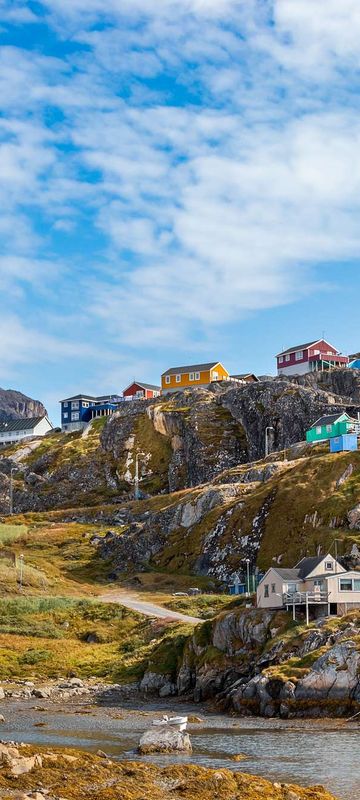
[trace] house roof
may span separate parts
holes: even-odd
[[[303,579],[307,577],[327,556],[323,554],[323,555],[319,556],[309,557],[305,557],[299,561],[296,567],[300,578]]]
[[[316,426],[322,426],[326,425],[335,424],[337,420],[345,414],[348,418],[349,420],[351,419],[349,415],[345,412],[336,413],[338,414],[326,415],[320,418],[313,423],[311,427],[313,428]]]
[[[77,394],[77,395],[65,398],[58,402],[66,402],[74,400],[78,400],[83,399],[88,400],[92,400],[94,401],[98,399],[97,397],[86,394],[82,393],[84,394]]]
[[[320,339],[316,340],[313,340],[309,342],[297,345],[284,350],[277,354],[278,356],[288,354],[295,351],[299,350],[303,350],[308,348],[312,346],[318,342],[322,340]]]
[[[299,574],[299,570],[295,568],[283,568],[273,567],[274,571],[281,577],[287,580],[295,580],[300,577]]]
[[[240,374],[232,375],[229,377],[241,380],[245,380],[247,378],[254,378],[254,379],[257,383],[258,381],[259,380],[255,374],[251,373],[242,373],[244,374]]]
[[[48,419],[44,416],[40,417],[24,418],[5,421],[0,421],[0,432],[12,432],[26,430],[32,430],[44,419]]]
[[[216,362],[212,362],[200,364],[190,365],[170,368],[163,373],[163,376],[167,375],[176,374],[183,374],[192,371],[197,371],[199,372],[204,371],[208,371],[213,368],[221,362],[217,361]]]
[[[156,391],[160,391],[161,387],[156,385],[145,383],[141,381],[134,380],[122,391],[124,392],[128,390],[128,389],[134,385],[136,385],[144,389],[146,389]]]

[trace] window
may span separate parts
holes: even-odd
[[[189,379],[190,381],[194,381],[194,373],[189,373]]]
[[[329,571],[329,570],[332,571],[333,567],[333,562],[331,561],[329,561],[325,563],[325,569]]]
[[[181,382],[181,374],[177,374],[176,377],[176,382],[179,383]]]
[[[166,375],[165,378],[165,382],[166,384],[170,384],[170,379],[171,381],[170,375]]]
[[[68,406],[68,402],[64,402],[63,404],[63,408],[67,408]]]
[[[295,360],[298,361],[302,360],[304,355],[302,350],[298,350],[300,351],[296,351],[295,356]]]
[[[352,579],[343,578],[339,580],[340,591],[352,591],[353,589],[353,584]]]
[[[71,404],[71,408],[72,410],[76,410],[79,409],[79,401],[72,401]]]
[[[68,419],[68,412],[64,412],[63,414],[63,418],[66,419]]]
[[[265,585],[264,586],[264,597],[267,598],[269,597],[269,585],[267,584]]]
[[[332,425],[326,425],[326,432],[331,433],[332,429]]]
[[[289,583],[287,592],[293,594],[297,592],[297,584],[295,583]]]
[[[282,356],[280,356],[279,359],[279,363],[282,363],[284,361],[284,357]]]
[[[321,435],[322,431],[322,427],[321,426],[317,426],[316,429],[316,433],[317,435]]]
[[[71,420],[74,421],[78,421],[79,419],[79,412],[73,412],[71,415]]]
[[[195,380],[200,380],[200,372],[195,372]]]
[[[290,361],[290,354],[286,354],[285,357],[285,361],[288,362]]]
[[[271,586],[271,593],[276,593],[276,584],[272,583]]]
[[[217,371],[214,371],[212,374],[212,378],[214,381],[218,380],[218,378],[219,376]]]
[[[354,591],[360,591],[360,578],[358,579],[354,579],[353,581]]]
[[[84,401],[82,404],[83,408],[88,408],[89,406],[89,402]]]

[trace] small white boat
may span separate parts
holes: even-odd
[[[153,720],[152,724],[155,726],[161,726],[168,725],[172,727],[177,727],[181,731],[186,731],[188,722],[188,717],[186,716],[168,717],[167,715],[163,715],[162,719]]]

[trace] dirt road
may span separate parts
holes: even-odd
[[[100,602],[117,603],[137,612],[145,615],[162,619],[178,620],[187,623],[196,624],[204,622],[204,620],[174,611],[147,601],[141,600],[141,596],[134,594],[129,594],[128,592],[120,590],[113,590],[99,597]]]

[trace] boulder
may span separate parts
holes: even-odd
[[[355,642],[346,641],[332,647],[313,664],[310,672],[296,684],[295,699],[338,699],[347,701],[352,697],[356,700],[360,699],[360,681],[359,677],[360,667],[360,654],[357,650]]]
[[[144,675],[140,683],[140,690],[149,693],[153,693],[158,694],[164,689],[166,693],[160,696],[168,696],[168,694],[176,694],[175,686],[173,692],[171,689],[169,693],[168,691],[170,686],[174,686],[172,683],[169,675],[147,671]]]
[[[53,691],[53,688],[49,686],[44,686],[46,687],[38,687],[32,690],[31,695],[37,698],[43,699],[46,699],[50,697]]]
[[[360,528],[360,503],[348,512],[347,516],[350,530],[354,529],[359,530]]]
[[[4,699],[5,697],[5,692],[3,688],[1,686],[0,689],[0,699]]]
[[[158,753],[183,752],[192,753],[192,747],[190,737],[187,732],[183,732],[165,725],[163,726],[155,726],[145,732],[141,737],[139,744],[138,750],[140,754]]]

